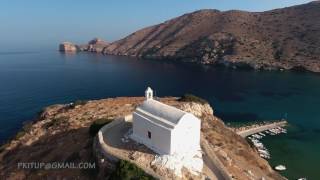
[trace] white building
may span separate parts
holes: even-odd
[[[153,99],[153,93],[152,89],[148,87],[145,93],[146,100],[138,107],[136,109],[133,114],[133,130],[132,139],[145,145],[157,153],[161,155],[184,154],[192,152],[200,152],[200,135],[201,121],[196,117],[193,114],[185,112],[176,108],[165,104],[160,102]]]

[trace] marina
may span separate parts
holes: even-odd
[[[251,136],[247,136],[247,139],[254,145],[258,152],[260,156],[261,157],[265,159],[269,159],[271,158],[270,154],[268,150],[261,141],[262,138],[268,135],[274,136],[282,133],[287,133],[287,130],[282,127],[276,127],[265,131],[250,135]]]
[[[265,159],[270,159],[271,157],[269,150],[265,147],[263,143],[261,142],[262,138],[268,135],[273,136],[284,133],[287,133],[287,130],[283,127],[287,125],[287,121],[283,119],[279,121],[272,121],[246,126],[235,128],[233,128],[234,131],[241,136],[248,139],[257,150],[259,154],[259,156]]]

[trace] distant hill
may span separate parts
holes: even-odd
[[[122,39],[109,44],[104,48],[103,53],[107,54],[133,56],[144,58],[177,60],[205,64],[221,64],[233,67],[242,67],[258,69],[290,69],[307,70],[316,72],[320,72],[320,1],[315,1],[307,4],[263,12],[248,12],[235,10],[222,12],[217,10],[201,10],[178,17],[157,25],[151,26],[140,30]]]

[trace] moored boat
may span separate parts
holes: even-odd
[[[287,169],[286,168],[284,165],[279,165],[275,166],[275,169],[279,171],[283,171]]]

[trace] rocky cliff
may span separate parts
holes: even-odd
[[[98,38],[95,38],[91,40],[87,43],[89,44],[79,45],[79,47],[81,51],[85,51],[101,53],[105,48],[106,47],[110,44],[109,43],[103,40]]]
[[[78,47],[74,44],[70,42],[64,42],[60,44],[59,47],[59,51],[64,52],[74,52],[78,51]]]
[[[235,67],[243,67],[257,69],[296,69],[320,72],[320,2],[316,1],[310,3],[291,7],[263,12],[248,12],[235,10],[222,12],[217,10],[202,10],[180,16],[160,24],[148,27],[133,33],[122,39],[105,46],[103,53],[107,54],[132,56],[151,59],[166,59],[200,63],[203,64],[217,64]]]
[[[109,176],[112,170],[109,165],[103,166],[100,165],[110,163],[105,161],[99,161],[99,168],[91,169],[48,169],[42,168],[34,169],[22,168],[18,166],[18,162],[41,162],[45,163],[56,162],[71,162],[75,163],[84,162],[97,162],[92,146],[93,144],[93,138],[89,133],[89,126],[98,119],[105,118],[118,118],[129,114],[145,99],[141,97],[126,97],[124,98],[113,98],[63,105],[55,105],[45,108],[37,120],[27,127],[12,140],[0,148],[0,177],[7,179],[48,179],[49,177],[53,179],[93,179],[97,178],[104,179]],[[270,179],[283,179],[280,175],[271,168],[265,160],[260,158],[256,151],[242,138],[226,127],[223,122],[212,114],[212,108],[208,105],[204,105],[191,102],[181,102],[174,98],[161,98],[162,102],[172,105],[192,113],[202,118],[202,137],[206,139],[209,143],[208,145],[220,160],[231,176],[237,179]]]

